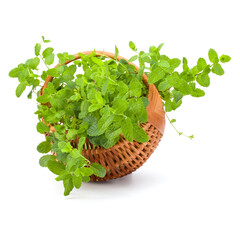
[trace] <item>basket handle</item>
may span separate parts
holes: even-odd
[[[143,72],[142,80],[145,85],[149,90],[148,96],[149,104],[147,108],[146,109],[148,113],[148,122],[158,129],[162,135],[164,133],[165,123],[165,113],[163,107],[161,98],[157,89],[153,83],[149,85],[148,81],[148,77]],[[99,56],[103,55],[110,58],[115,59],[115,54],[109,52],[101,51],[96,51],[96,56]],[[41,90],[40,95],[44,94],[43,93],[43,89],[47,87],[48,83],[52,81],[53,77],[49,76],[48,75],[43,86]],[[75,58],[75,59],[68,61],[64,62],[67,64],[71,62],[81,58],[81,56],[77,53],[78,54],[74,54]],[[85,51],[80,53],[86,55],[91,55],[92,51]],[[120,56],[118,56],[116,60],[125,59],[123,60],[129,61],[125,58]],[[129,62],[129,64],[133,65],[136,69],[138,72],[138,67],[133,63]],[[62,65],[60,63],[55,66],[55,69],[58,65]]]

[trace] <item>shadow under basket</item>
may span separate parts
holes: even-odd
[[[129,142],[121,135],[120,139],[113,147],[106,149],[100,146],[93,146],[87,139],[82,153],[91,163],[95,162],[101,164],[106,170],[106,175],[103,179],[95,176],[91,176],[91,181],[105,181],[125,176],[133,172],[143,165],[157,147],[163,135],[165,126],[165,115],[163,107],[161,98],[154,84],[149,85],[147,76],[143,73],[143,83],[147,86],[149,90],[148,95],[149,104],[146,109],[148,113],[148,122],[140,125],[145,130],[149,137],[149,141],[145,143],[140,143],[136,141]],[[114,58],[115,54],[101,51],[96,51],[96,55],[99,56],[104,55],[109,58]],[[45,82],[40,94],[43,95],[43,89],[47,87],[48,82],[52,81],[53,77],[48,76]],[[75,54],[75,59],[67,62],[65,64],[69,63],[80,58],[79,54]],[[78,139],[73,142],[74,147],[77,147]],[[82,52],[82,53],[87,55],[92,53],[92,51]],[[117,60],[122,59],[126,59],[118,55]],[[132,63],[128,63],[135,66],[138,72],[138,67]],[[54,131],[54,127],[50,128]]]

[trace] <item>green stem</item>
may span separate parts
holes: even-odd
[[[39,54],[40,57],[43,62],[48,69],[49,69],[48,65],[46,64],[41,54]]]
[[[179,134],[179,136],[183,135],[184,136],[190,138],[188,139],[192,139],[195,137],[193,135],[189,136],[190,135],[186,135],[181,132],[180,133],[171,121],[168,115],[167,114],[166,112],[165,114],[169,122],[177,133]]]

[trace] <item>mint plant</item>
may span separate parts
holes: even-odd
[[[206,93],[198,87],[208,87],[210,83],[209,73],[212,72],[218,75],[223,75],[224,71],[220,63],[228,62],[231,58],[225,54],[219,58],[217,54],[213,49],[209,50],[210,65],[204,58],[199,58],[196,66],[190,68],[185,57],[182,62],[183,71],[179,72],[175,70],[181,64],[181,60],[176,58],[172,59],[160,53],[163,43],[157,47],[151,46],[148,53],[138,51],[133,42],[129,42],[130,48],[135,52],[134,56],[127,61],[122,59],[117,62],[118,48],[115,46],[115,59],[110,59],[104,55],[97,56],[95,50],[89,55],[80,54],[81,59],[73,61],[76,57],[66,52],[55,54],[53,48],[47,47],[42,51],[42,46],[50,42],[42,36],[42,41],[34,46],[35,56],[20,64],[9,72],[9,77],[18,78],[19,83],[16,89],[16,96],[20,97],[25,90],[29,90],[27,97],[31,99],[34,92],[38,104],[36,114],[39,120],[36,129],[41,134],[45,134],[46,140],[40,143],[37,147],[38,152],[44,154],[39,161],[40,166],[46,167],[57,176],[56,181],[63,181],[64,189],[64,196],[69,195],[73,188],[80,188],[83,182],[89,182],[91,174],[103,178],[106,173],[105,168],[99,164],[91,162],[81,154],[87,140],[95,146],[101,146],[108,149],[118,143],[121,133],[129,143],[134,140],[143,143],[149,140],[146,132],[141,128],[141,124],[148,122],[148,114],[146,110],[148,103],[148,90],[141,80],[144,72],[148,77],[149,84],[155,84],[161,96],[166,113],[172,111],[181,106],[183,97],[189,95],[196,97],[202,97]],[[48,75],[54,79],[43,89],[43,85]],[[139,71],[128,62],[139,60]],[[59,63],[56,67],[52,66],[56,57]],[[176,121],[167,117],[172,125]],[[68,61],[72,61],[70,65],[64,64]],[[177,130],[179,135],[183,134]],[[54,155],[48,153],[52,151]]]
[[[152,46],[149,48],[149,52],[138,51],[134,43],[130,41],[129,46],[136,54],[128,60],[131,61],[129,62],[138,60],[140,68],[139,70],[140,74],[144,72],[148,77],[149,84],[155,84],[161,96],[166,114],[166,116],[170,123],[179,135],[183,135],[191,139],[195,136],[188,136],[177,130],[173,123],[175,123],[177,119],[170,119],[167,113],[175,110],[181,106],[183,97],[189,95],[193,97],[201,97],[205,96],[205,92],[203,88],[209,87],[210,83],[210,78],[209,74],[213,73],[220,76],[224,74],[224,72],[221,63],[226,63],[230,61],[231,57],[227,55],[221,55],[220,58],[214,49],[209,49],[208,55],[210,62],[209,64],[204,58],[199,58],[196,65],[191,68],[189,67],[187,59],[183,57],[182,61],[177,58],[170,58],[165,55],[159,54],[164,44],[160,44],[158,47]],[[175,70],[182,64],[182,71]]]

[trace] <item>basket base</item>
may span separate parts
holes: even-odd
[[[145,143],[140,143],[135,141],[129,142],[122,137],[121,137],[117,144],[112,147],[113,148],[106,149],[102,147],[94,147],[89,141],[82,153],[89,161],[101,164],[105,168],[107,172],[105,178],[100,178],[95,176],[91,176],[91,181],[105,181],[122,177],[127,175],[135,171],[144,164],[157,147],[162,137],[162,135],[159,130],[149,123],[144,123],[146,124],[142,124],[143,129],[145,130],[149,137],[149,141]]]

